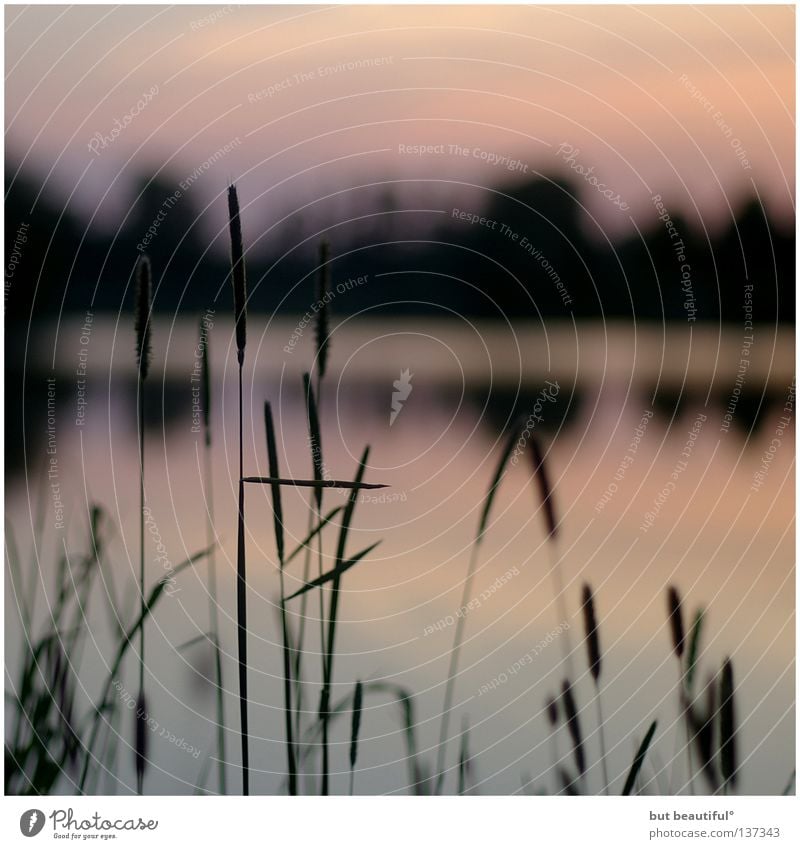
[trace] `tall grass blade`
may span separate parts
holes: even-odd
[[[118,643],[117,649],[102,691],[103,695],[101,702],[95,709],[88,741],[84,746],[85,756],[78,788],[79,793],[84,794],[90,765],[93,759],[102,719],[117,702],[111,694],[113,684],[119,673],[123,661],[128,651],[147,618],[152,612],[164,592],[167,585],[166,581],[158,581],[148,596],[143,610]],[[210,549],[203,549],[174,567],[170,576],[171,580],[210,553]]]
[[[425,783],[424,770],[419,762],[416,735],[416,722],[413,695],[409,690],[390,681],[380,680],[363,685],[363,693],[388,693],[395,697],[401,709],[402,727],[405,739],[410,788],[414,795],[425,795]],[[314,751],[322,732],[322,719],[318,718],[309,729],[305,743],[301,748],[301,761],[305,761]],[[352,709],[354,695],[348,694],[333,705],[329,712],[331,718],[341,716],[348,707]]]
[[[505,442],[484,500],[475,541],[476,545],[481,541],[488,526],[489,519],[494,502],[507,466],[519,437],[519,432],[523,422],[521,418],[516,420],[509,433]]]
[[[320,481],[313,480],[263,476],[248,476],[243,478],[244,483],[267,485],[278,484],[282,486],[291,486],[301,488],[307,488],[322,489],[331,488],[352,490],[357,489],[370,490],[388,488],[389,484],[380,484],[352,481],[344,481],[327,479]]]
[[[321,587],[330,583],[332,584],[341,579],[343,574],[362,560],[378,546],[383,541],[378,541],[368,546],[358,553],[317,578],[308,582],[298,590],[288,596],[286,600],[289,601],[304,594],[315,587]]]
[[[310,544],[323,528],[329,524],[344,508],[343,505],[339,505],[327,513],[318,523],[310,529],[307,535],[285,558],[285,565],[289,565],[298,555],[308,550]]]
[[[476,536],[471,551],[459,609],[464,609],[469,601],[478,561],[480,546],[488,525],[492,507],[524,421],[521,417],[513,425],[506,439],[485,498],[478,525]],[[460,616],[457,622],[450,657],[445,687],[444,703],[440,728],[434,785],[434,793],[439,796],[444,781],[446,753],[449,730],[449,723],[464,631],[467,616]]]
[[[559,625],[569,622],[566,600],[566,588],[558,546],[558,525],[556,515],[554,493],[544,456],[536,436],[532,433],[529,440],[531,449],[530,454],[533,476],[541,504],[543,508],[551,561],[551,570],[556,608],[560,620]],[[569,630],[565,629],[562,634],[562,657],[563,667],[567,678],[574,678],[572,659],[573,650]]]
[[[630,795],[632,791],[645,759],[648,750],[654,736],[657,725],[655,720],[650,726],[635,756],[624,785],[622,792],[623,796]]]
[[[327,621],[327,637],[325,644],[323,671],[323,685],[320,703],[320,717],[322,721],[322,760],[322,795],[329,795],[329,774],[330,770],[328,736],[330,701],[330,693],[333,677],[333,664],[335,656],[335,642],[341,574],[344,570],[346,543],[358,496],[358,490],[364,475],[369,455],[369,445],[364,450],[360,460],[355,480],[358,486],[352,491],[344,511],[338,539],[334,571],[330,596],[329,611]]]

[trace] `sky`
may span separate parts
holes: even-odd
[[[198,208],[212,202],[232,178],[275,220],[302,204],[334,192],[343,211],[359,206],[357,185],[385,182],[385,196],[400,204],[458,194],[460,183],[503,186],[539,174],[570,176],[587,210],[613,237],[652,221],[654,194],[710,231],[726,224],[748,196],[759,195],[770,213],[790,225],[794,199],[794,8],[787,6],[495,7],[243,6],[6,6],[6,141],[13,174],[21,161],[42,186],[107,228],[121,220],[137,177],[156,174],[177,186],[188,180]]]

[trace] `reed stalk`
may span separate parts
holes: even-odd
[[[81,746],[85,754],[78,785],[78,793],[82,795],[86,792],[86,786],[90,765],[93,759],[93,754],[97,749],[98,739],[104,718],[113,708],[116,696],[112,695],[113,685],[119,674],[124,659],[145,622],[164,592],[167,583],[159,580],[150,592],[143,609],[136,620],[118,641],[115,657],[109,668],[104,685],[100,704],[93,708],[93,716],[91,721],[88,741]],[[209,550],[203,550],[196,553],[173,568],[172,577],[176,577],[190,566],[194,566],[199,560],[208,555]]]
[[[360,460],[356,476],[356,486],[351,493],[344,511],[338,541],[334,568],[332,574],[329,608],[327,619],[327,631],[323,661],[323,685],[321,694],[319,714],[322,725],[322,781],[321,794],[325,796],[329,795],[330,774],[329,745],[330,702],[335,654],[335,640],[338,617],[338,608],[341,577],[350,562],[354,562],[357,558],[345,561],[346,544],[358,497],[358,493],[368,460],[370,448],[366,446]],[[371,550],[375,546],[370,546],[359,557]],[[322,582],[323,576],[318,581]]]
[[[471,779],[472,766],[469,751],[469,725],[468,718],[465,716],[463,720],[460,752],[459,757],[458,784],[458,795],[467,795],[473,783]]]
[[[602,665],[602,659],[600,650],[598,625],[595,613],[593,593],[588,583],[583,585],[583,608],[589,669],[594,682],[598,729],[601,751],[601,760],[605,795],[609,795],[609,780],[607,764],[607,755],[601,693],[599,682]]]
[[[545,704],[545,712],[551,731],[550,737],[551,745],[551,750],[552,770],[556,775],[560,764],[560,757],[558,747],[558,740],[557,736],[559,724],[558,700],[551,695],[547,697]]]
[[[695,675],[704,618],[703,609],[698,609],[695,614],[689,638],[688,651],[685,662],[685,671],[684,675],[685,685],[683,695],[683,713],[686,735],[686,747],[689,776],[688,782],[690,795],[694,795],[694,771],[692,753],[692,743],[693,733],[691,725],[690,713],[694,690]]]
[[[317,482],[322,480],[322,447],[319,411],[321,403],[322,381],[326,372],[330,339],[329,321],[330,303],[330,247],[326,239],[320,243],[316,290],[315,354],[316,398],[313,391],[310,376],[304,374],[304,383],[314,478]],[[322,518],[323,489],[315,490],[313,499],[309,502],[308,525],[309,533],[316,519]],[[320,656],[325,656],[324,591],[320,585],[319,594]],[[298,678],[308,599],[305,594],[301,602],[300,621],[300,632],[298,642]],[[318,577],[323,575],[323,534],[320,526],[319,538],[316,542]],[[303,579],[306,583],[309,579],[312,552],[309,547],[304,563]],[[300,683],[298,679],[298,727],[301,721],[300,701],[301,697]]]
[[[308,522],[309,530],[314,526],[316,520],[322,518],[323,469],[321,431],[317,402],[312,386],[310,374],[304,373],[303,378],[313,475],[316,486],[309,502]],[[325,658],[325,621],[324,604],[325,596],[324,587],[320,583],[318,596],[319,606],[319,623],[320,657]],[[323,575],[323,550],[322,527],[315,545],[317,553],[318,579]],[[308,583],[312,551],[309,547],[304,565],[304,581]],[[317,317],[317,358],[320,363],[320,342],[321,336],[319,311]],[[308,594],[303,594],[301,610],[301,622],[305,622]],[[324,746],[327,746],[328,727],[323,725]],[[317,393],[319,393],[321,385],[318,371]]]
[[[550,562],[550,574],[552,578],[557,614],[560,620],[559,625],[565,622],[566,626],[562,633],[562,662],[566,678],[574,680],[574,671],[572,659],[573,651],[569,628],[569,617],[566,604],[566,589],[558,543],[558,534],[559,528],[556,518],[554,495],[544,455],[534,434],[530,438],[531,451],[530,455],[533,471],[533,476],[544,513]]]
[[[211,417],[211,382],[209,352],[208,324],[201,317],[200,324],[201,379],[201,401],[203,414],[204,436],[204,476],[206,511],[206,545],[210,549],[209,560],[209,619],[213,645],[215,668],[218,771],[219,790],[222,795],[227,795],[224,705],[224,693],[219,625],[216,559],[214,544],[216,539],[214,513]]]
[[[737,731],[735,707],[735,689],[732,663],[730,659],[726,658],[723,664],[720,680],[719,711],[719,730],[720,768],[723,792],[727,795],[729,788],[734,790],[737,780],[738,757],[737,752]]]
[[[151,358],[151,313],[152,285],[149,258],[141,256],[138,263],[135,319],[138,411],[137,421],[139,453],[140,515],[140,555],[139,584],[140,614],[144,619],[145,601],[145,476],[144,467],[145,427],[144,420],[145,413],[144,386],[149,370]],[[146,728],[138,718],[140,711],[145,711],[145,630],[143,625],[139,633],[139,689],[137,701],[135,745],[135,763],[137,794],[143,794],[143,783],[146,764]]]
[[[314,477],[317,481],[322,481],[322,449],[319,411],[321,403],[322,381],[326,373],[330,338],[329,322],[330,302],[330,245],[324,238],[320,244],[316,291],[315,353],[316,399],[313,391],[310,376],[304,374],[304,383]],[[309,504],[308,526],[310,531],[316,518],[322,519],[323,488],[314,491],[314,498]],[[320,584],[318,599],[319,603],[320,649],[321,658],[325,656],[324,590]],[[321,527],[316,545],[318,572],[318,578],[323,575],[323,536]],[[310,573],[311,549],[304,563],[304,581],[308,581]],[[307,596],[303,596],[301,608],[301,630],[305,621]],[[328,730],[326,725],[322,732],[327,736]]]
[[[681,724],[685,725],[687,737],[687,749],[690,749],[690,733],[687,716],[688,702],[686,683],[686,673],[683,661],[686,645],[681,598],[675,586],[669,586],[667,592],[668,619],[670,627],[673,651],[678,661],[678,672],[677,689]],[[670,771],[669,786],[670,794],[674,785],[675,763],[680,746],[679,731],[676,731],[675,754]],[[691,782],[691,756],[688,754],[689,768],[689,778]]]
[[[238,431],[239,465],[237,549],[237,629],[242,769],[242,795],[249,795],[249,746],[248,723],[247,668],[247,634],[245,520],[245,494],[243,464],[243,370],[246,342],[246,283],[241,224],[237,191],[235,185],[230,185],[228,191],[229,228],[231,245],[231,273],[233,293],[238,370]]]
[[[570,681],[565,679],[562,684],[562,699],[566,723],[573,745],[573,754],[580,778],[585,777],[586,769],[586,758],[578,711],[574,698]]]

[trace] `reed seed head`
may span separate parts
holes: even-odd
[[[551,727],[555,729],[558,725],[558,704],[556,698],[551,695],[547,699],[545,703],[545,711]]]
[[[735,713],[734,686],[733,670],[731,660],[727,657],[722,668],[720,683],[719,725],[720,729],[720,766],[723,780],[733,786],[736,782],[737,776],[737,733]]]
[[[703,624],[704,614],[702,609],[698,609],[695,614],[689,637],[688,654],[686,662],[686,687],[689,694],[693,692],[697,662],[699,651]]]
[[[246,343],[246,284],[245,267],[243,255],[243,244],[238,195],[235,185],[230,185],[228,191],[229,229],[231,245],[231,261],[234,303],[237,355],[240,366],[243,362]]]
[[[349,756],[350,760],[350,769],[354,769],[357,758],[358,742],[360,729],[363,698],[363,686],[361,681],[358,681],[355,686],[351,731],[351,740]]]
[[[562,685],[562,692],[566,721],[573,744],[573,748],[576,764],[581,775],[585,773],[586,767],[585,754],[577,707],[572,692],[570,682],[565,679]]]
[[[589,668],[593,679],[597,683],[601,670],[601,656],[600,652],[598,630],[594,607],[592,589],[587,583],[583,585],[583,607]]]
[[[284,528],[282,506],[281,488],[279,484],[272,482],[271,488],[273,507],[274,530],[278,560],[281,571],[284,566]],[[280,477],[277,455],[277,442],[270,402],[264,401],[265,428],[267,443],[268,467],[271,478],[276,480]]]
[[[152,293],[151,270],[149,259],[143,255],[139,257],[137,265],[136,302],[135,311],[136,356],[139,379],[143,381],[147,378],[151,359],[151,305]]]
[[[555,539],[557,535],[556,515],[553,492],[543,453],[536,437],[532,434],[530,438],[531,450],[531,456],[533,467],[534,477],[537,483],[540,496],[543,505],[549,537]]]
[[[471,779],[472,765],[469,750],[469,723],[466,715],[463,720],[459,760],[458,787],[458,795],[465,795],[468,791],[472,783]]]
[[[699,763],[702,770],[712,788],[718,789],[719,783],[715,762],[715,735],[714,731],[717,717],[717,683],[714,678],[708,678],[705,687],[705,711],[698,708],[696,702],[688,704],[686,714],[690,724],[693,739],[695,743],[699,759]]]
[[[671,628],[673,647],[674,652],[680,660],[683,656],[685,645],[685,635],[683,622],[681,600],[677,590],[673,585],[668,588],[668,614]]]
[[[580,795],[576,779],[571,776],[567,770],[562,767],[558,767],[558,772],[564,793],[569,796],[576,796]]]
[[[136,702],[135,725],[135,746],[134,750],[135,760],[135,767],[138,785],[141,786],[141,782],[143,778],[147,761],[148,748],[147,725],[148,719],[147,704],[143,692],[140,692]]]
[[[319,256],[319,268],[317,282],[317,307],[315,331],[316,339],[316,353],[318,365],[318,372],[321,380],[325,375],[327,365],[329,346],[329,323],[330,281],[331,276],[330,269],[330,246],[328,240],[324,240],[320,243]]]

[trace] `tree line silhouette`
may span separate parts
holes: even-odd
[[[271,223],[257,214],[248,215],[246,233],[252,279],[250,309],[304,313],[312,300],[320,230],[333,243],[334,281],[367,275],[371,284],[351,288],[336,304],[336,313],[349,314],[369,307],[385,313],[459,313],[473,317],[519,317],[632,318],[655,321],[742,322],[745,286],[751,284],[754,322],[791,322],[794,318],[794,234],[769,219],[755,200],[745,204],[724,231],[709,238],[677,214],[662,222],[654,209],[651,228],[613,243],[582,210],[574,186],[564,181],[536,178],[502,191],[467,189],[444,215],[396,215],[385,195],[355,199],[388,214],[372,216],[368,231],[361,220],[343,224],[341,212],[320,206],[314,223],[298,213],[283,222],[280,234],[268,241],[254,231],[261,217],[264,232]],[[210,241],[217,210],[195,208],[191,194],[176,197],[175,185],[164,179],[143,182],[123,226],[115,233],[88,225],[75,211],[55,205],[24,172],[10,183],[13,166],[6,166],[6,315],[11,332],[29,320],[63,311],[114,311],[126,308],[121,298],[142,248],[152,260],[156,283],[154,310],[166,312],[203,310],[221,290],[226,299],[228,266],[223,233]]]

